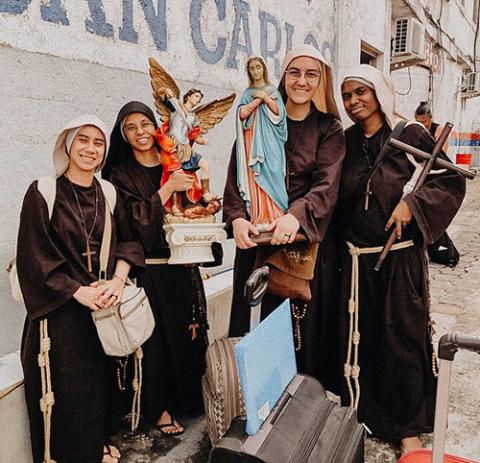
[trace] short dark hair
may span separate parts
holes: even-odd
[[[193,88],[191,88],[184,94],[183,99],[183,103],[186,103],[187,99],[192,95],[196,93],[199,93],[203,99],[204,96],[201,90]]]
[[[416,109],[415,111],[415,115],[418,116],[432,116],[432,112],[431,107],[427,101],[422,101]]]

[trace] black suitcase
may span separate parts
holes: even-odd
[[[236,418],[226,433],[212,450],[209,463],[364,463],[364,427],[358,424],[355,409],[348,407],[342,407],[327,399],[324,388],[317,380],[306,375],[297,374],[286,389],[269,416],[255,435],[249,437],[245,432],[245,418]]]

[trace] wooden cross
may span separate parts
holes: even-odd
[[[395,139],[390,139],[389,144],[412,155],[418,159],[424,161],[422,170],[413,188],[413,192],[418,190],[422,186],[431,170],[435,167],[457,172],[469,179],[472,179],[476,176],[472,173],[438,157],[446,140],[454,124],[447,122],[434,146],[432,153],[428,153]],[[378,260],[374,268],[375,272],[379,270],[385,258],[396,239],[396,231],[394,226],[389,238],[382,249]]]
[[[93,268],[92,267],[92,261],[91,256],[96,254],[96,252],[91,250],[90,246],[88,241],[87,240],[86,247],[86,251],[81,255],[87,258],[87,268],[89,272],[92,272]]]

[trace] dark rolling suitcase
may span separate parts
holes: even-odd
[[[358,424],[355,409],[348,407],[341,407],[328,399],[322,386],[316,379],[305,375],[297,374],[291,382],[267,419],[255,435],[249,437],[245,432],[245,419],[239,418],[235,419],[226,433],[212,450],[209,463],[364,463],[364,427]]]

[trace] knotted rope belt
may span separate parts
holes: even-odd
[[[359,323],[359,256],[363,254],[376,254],[382,252],[383,246],[360,248],[355,246],[348,241],[349,252],[352,257],[350,298],[348,302],[349,322],[349,335],[346,361],[344,365],[344,376],[346,380],[350,397],[350,405],[357,410],[360,396],[360,386],[359,382],[360,368],[358,360],[360,338]],[[404,242],[394,244],[391,249],[392,251],[404,249],[414,245],[412,239]]]
[[[143,351],[141,347],[139,347],[133,352],[134,358],[134,378],[132,382],[132,386],[134,391],[134,395],[132,403],[131,422],[131,430],[132,432],[136,430],[138,426],[140,417],[141,399],[141,393],[143,376],[142,365]]]
[[[51,420],[54,401],[54,394],[52,390],[49,353],[51,346],[51,341],[48,334],[48,323],[47,319],[40,320],[40,352],[38,356],[38,364],[40,368],[41,378],[42,396],[40,400],[40,408],[43,414],[44,422],[44,463],[55,463],[55,461],[51,459],[50,450],[51,426]]]

